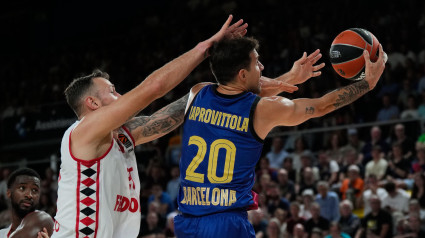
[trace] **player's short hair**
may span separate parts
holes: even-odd
[[[95,69],[92,74],[74,79],[68,86],[65,90],[64,92],[66,99],[67,102],[72,109],[76,114],[78,116],[80,115],[81,111],[81,107],[82,105],[81,100],[83,96],[86,93],[92,88],[93,82],[92,80],[99,77],[104,78],[109,80],[109,75],[105,72],[100,71],[102,70]]]
[[[224,39],[218,42],[214,43],[210,50],[210,58],[209,62],[211,70],[218,83],[225,85],[230,82],[234,80],[235,77],[241,69],[245,69],[250,70],[250,65],[251,61],[250,54],[254,49],[258,51],[259,45],[259,41],[251,37],[240,37],[242,38],[228,39]]]
[[[7,184],[7,188],[10,189],[16,180],[17,177],[20,176],[24,175],[26,176],[35,177],[41,180],[40,176],[35,170],[28,168],[20,168],[11,173],[8,179]]]

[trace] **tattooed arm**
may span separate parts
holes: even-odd
[[[266,97],[261,99],[257,106],[254,117],[254,128],[259,137],[264,138],[275,126],[293,126],[298,125],[311,118],[322,116],[340,108],[353,102],[369,91],[373,89],[381,76],[385,67],[385,54],[380,46],[379,57],[375,64],[368,60],[366,61],[366,77],[349,85],[330,92],[320,98],[310,99],[305,98],[292,100],[281,97]],[[368,59],[369,55],[364,52],[364,57]]]
[[[133,118],[124,125],[129,129],[137,145],[145,143],[151,141],[160,137],[170,132],[175,129],[182,124],[184,117],[186,105],[188,100],[189,94],[188,94],[176,101],[164,107],[156,112],[150,116],[141,116]]]

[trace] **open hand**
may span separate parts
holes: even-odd
[[[49,238],[47,229],[45,228],[43,228],[43,231],[38,232],[37,238]]]
[[[226,21],[219,31],[206,41],[200,43],[203,47],[205,51],[205,56],[209,56],[208,49],[212,46],[214,42],[218,42],[224,38],[228,38],[233,39],[231,38],[243,37],[247,32],[248,23],[243,24],[243,19],[241,19],[235,23],[231,25],[230,24],[234,16],[230,15]]]
[[[292,76],[291,80],[288,83],[296,85],[296,84],[300,84],[305,82],[307,80],[312,77],[316,77],[322,74],[320,70],[325,66],[325,62],[318,65],[315,65],[322,56],[319,49],[307,56],[307,52],[304,52],[302,57],[298,60],[294,62],[292,69],[291,68],[290,73]]]

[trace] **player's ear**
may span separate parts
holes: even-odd
[[[246,81],[247,71],[244,69],[240,69],[238,73],[238,78],[244,82]]]
[[[11,197],[11,193],[10,189],[7,189],[6,194],[7,198],[10,198]]]
[[[85,106],[92,110],[95,110],[99,108],[100,106],[100,102],[96,97],[88,96],[87,96],[84,101]]]

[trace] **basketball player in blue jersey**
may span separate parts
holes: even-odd
[[[315,99],[299,99],[291,100],[273,95],[277,93],[272,90],[262,91],[262,82],[266,79],[260,75],[264,67],[259,61],[258,42],[252,38],[223,39],[214,44],[210,51],[210,66],[218,84],[201,83],[193,87],[190,94],[183,126],[182,155],[180,163],[181,175],[181,184],[178,200],[179,209],[183,214],[175,217],[175,230],[177,237],[255,237],[254,229],[248,221],[246,211],[255,204],[251,190],[254,183],[254,168],[260,157],[265,137],[275,126],[295,126],[311,118],[322,116],[354,101],[375,87],[385,67],[385,61],[382,46],[379,47],[379,59],[373,64],[366,50],[363,56],[366,60],[366,77],[360,80]],[[301,60],[305,69],[299,74],[303,77],[293,77],[285,82],[296,85],[305,81],[312,76],[317,76],[322,65],[313,66],[321,56],[317,51],[307,58],[305,54]]]

